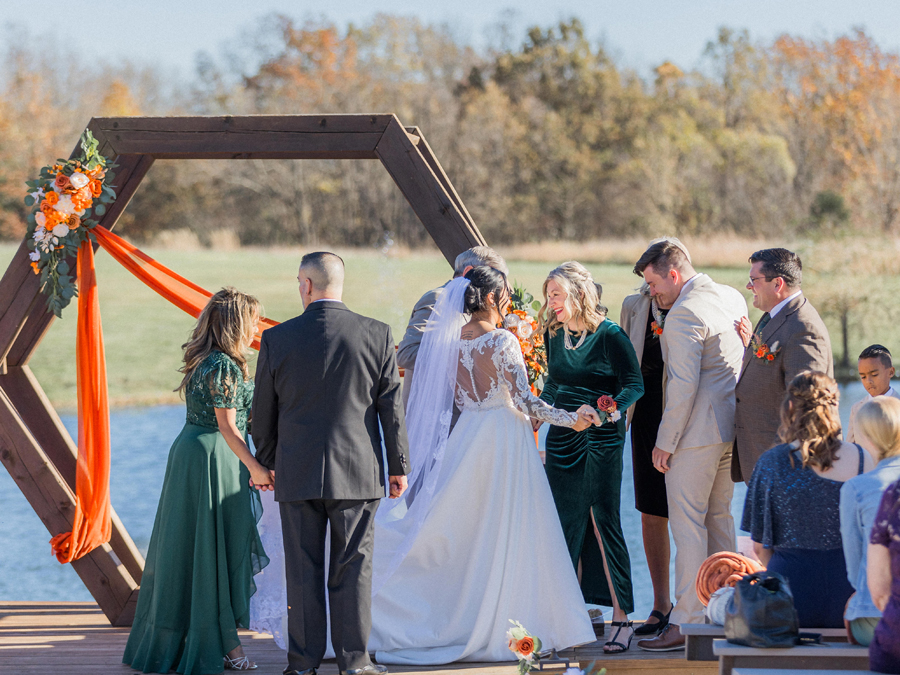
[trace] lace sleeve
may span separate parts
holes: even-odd
[[[518,342],[514,336],[507,331],[499,329],[501,336],[497,343],[497,348],[494,358],[498,373],[505,381],[515,407],[530,417],[558,426],[571,427],[577,422],[577,414],[552,407],[532,393],[529,384],[525,365]]]
[[[228,357],[223,355],[215,360],[203,374],[203,381],[213,408],[238,408],[240,400],[239,395],[241,387],[242,375],[239,368]]]

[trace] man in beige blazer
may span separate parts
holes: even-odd
[[[675,544],[675,605],[668,625],[657,637],[639,641],[637,646],[649,651],[683,650],[684,640],[679,627],[682,623],[704,622],[703,607],[695,592],[695,578],[702,562],[715,552],[736,549],[735,532],[731,509],[733,486],[729,476],[734,428],[734,390],[744,348],[733,326],[747,315],[746,303],[738,290],[713,282],[706,274],[697,274],[683,251],[669,241],[652,244],[633,268],[649,285],[651,294],[670,306],[660,338],[665,366],[665,406],[653,454],[654,467],[665,474],[670,526]]]
[[[798,255],[786,249],[775,248],[756,251],[749,259],[751,266],[747,288],[753,292],[753,305],[765,312],[754,330],[747,318],[737,327],[745,348],[736,394],[735,432],[736,436],[731,471],[733,481],[749,481],[756,463],[762,454],[780,442],[777,433],[780,423],[780,408],[788,386],[797,374],[807,370],[823,372],[833,378],[833,358],[829,334],[818,313],[801,291],[802,264]]]
[[[408,410],[408,401],[412,386],[415,363],[425,326],[432,312],[438,296],[449,281],[439,287],[428,291],[415,304],[405,333],[398,347],[397,358],[398,366],[404,370],[402,399],[404,408]],[[453,278],[463,276],[475,266],[489,266],[509,276],[509,270],[503,258],[490,247],[476,246],[460,253],[455,260]],[[454,411],[454,424],[459,412]]]

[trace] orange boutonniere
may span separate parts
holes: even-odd
[[[658,336],[662,335],[663,331],[663,327],[654,320],[651,323],[651,330],[654,335]]]
[[[778,341],[774,342],[771,346],[763,342],[758,334],[754,334],[751,338],[750,347],[755,357],[759,359],[765,360],[770,362],[774,360],[777,355],[780,351],[780,347]]]

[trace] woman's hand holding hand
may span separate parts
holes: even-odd
[[[574,430],[579,432],[593,425],[599,425],[600,421],[599,416],[593,408],[587,405],[582,405],[576,412],[578,418],[572,428]]]
[[[250,485],[260,491],[274,490],[274,472],[262,466],[259,462],[255,462],[255,466],[248,467],[251,475]]]

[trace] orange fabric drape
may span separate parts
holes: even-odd
[[[78,415],[78,453],[76,475],[76,505],[72,531],[59,534],[51,539],[52,550],[62,564],[79,558],[110,539],[111,533],[109,489],[109,467],[110,445],[108,395],[105,358],[92,244],[87,240],[80,246],[77,257],[78,297],[78,317],[76,347]]]
[[[167,268],[106,228],[98,225],[92,231],[97,238],[98,244],[116,260],[149,287],[181,309],[195,318],[199,316],[212,294],[206,290]],[[259,323],[256,338],[251,346],[258,350],[261,333],[267,328],[277,325],[277,322],[262,317]]]
[[[110,459],[109,409],[105,358],[92,244],[86,240],[79,249],[77,260],[78,305],[77,342],[78,453],[76,477],[76,505],[72,531],[59,534],[51,539],[52,550],[61,563],[68,563],[81,557],[110,540],[111,533],[109,487]],[[102,226],[96,226],[93,230],[101,247],[149,287],[196,319],[211,297],[211,293],[165,267]],[[261,317],[252,347],[258,349],[262,332],[278,323]]]

